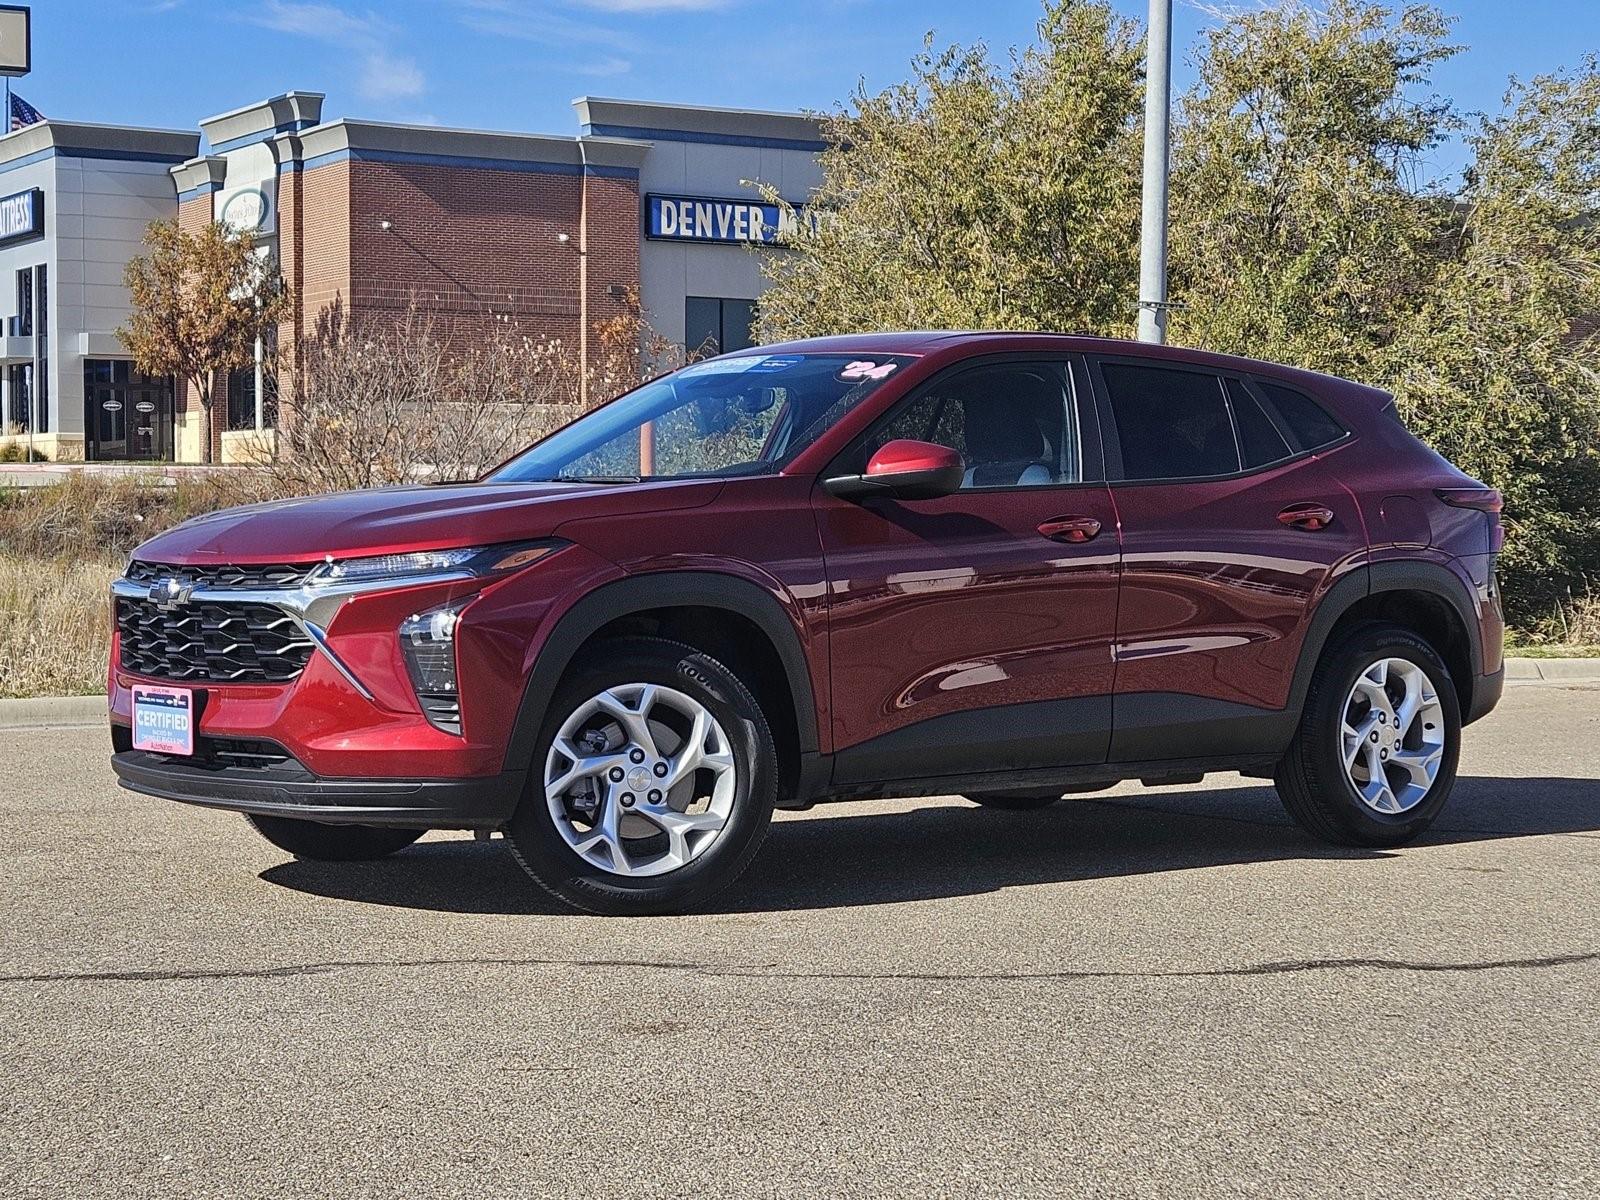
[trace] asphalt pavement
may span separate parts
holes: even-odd
[[[1431,835],[1401,852],[1330,851],[1289,825],[1270,788],[1230,775],[1187,788],[1124,787],[1031,814],[982,810],[954,798],[834,806],[780,817],[751,874],[710,913],[673,919],[605,920],[557,913],[537,896],[502,845],[443,833],[376,865],[301,865],[256,837],[240,818],[135,796],[113,786],[102,730],[0,730],[0,1197],[861,1196],[1595,1196],[1600,1185],[1600,685],[1512,684],[1499,711],[1467,733],[1458,792]]]

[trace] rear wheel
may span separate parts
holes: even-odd
[[[728,667],[689,646],[660,639],[632,638],[603,644],[566,678],[553,699],[530,776],[530,785],[508,829],[508,840],[519,862],[540,886],[570,906],[606,916],[680,911],[701,902],[732,883],[751,862],[766,832],[777,795],[777,754],[766,720],[750,691]]]
[[[345,824],[333,825],[304,820],[250,814],[246,819],[270,843],[302,860],[317,861],[361,861],[382,858],[405,848],[420,838],[427,830]]]
[[[964,798],[983,807],[1006,810],[1023,811],[1042,809],[1056,803],[1061,797],[1060,793],[1044,791],[1005,791],[984,793],[967,793]]]
[[[1294,742],[1278,767],[1274,781],[1289,814],[1311,834],[1338,844],[1381,847],[1402,845],[1419,835],[1433,822],[1447,800],[1456,776],[1461,726],[1459,701],[1447,667],[1430,644],[1406,628],[1368,623],[1352,629],[1327,651],[1313,680]]]

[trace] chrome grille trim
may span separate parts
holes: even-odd
[[[183,586],[223,589],[232,591],[292,588],[302,586],[321,562],[294,564],[221,564],[215,565],[171,564],[147,560],[134,559],[130,561],[124,576],[129,582],[149,585],[173,579]]]

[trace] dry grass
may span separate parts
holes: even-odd
[[[263,481],[242,471],[164,485],[157,474],[145,478],[74,475],[58,485],[0,491],[0,697],[103,693],[110,631],[108,588],[135,544],[198,513],[263,498]]]
[[[104,692],[110,632],[108,587],[120,568],[122,559],[105,557],[45,558],[0,553],[0,697],[94,694]]]
[[[1591,587],[1579,593],[1571,593],[1553,607],[1549,615],[1530,629],[1515,631],[1513,638],[1515,643],[1526,648],[1545,646],[1552,647],[1600,647],[1600,590]]]

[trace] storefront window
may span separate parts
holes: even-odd
[[[30,363],[10,366],[8,382],[9,410],[6,415],[3,432],[26,432],[32,405],[32,382],[33,370]]]
[[[50,400],[48,280],[48,267],[41,264],[36,269],[37,304],[36,337],[37,384],[34,410],[36,414],[35,431],[42,433],[50,432],[49,404]]]
[[[686,301],[685,348],[692,355],[706,356],[727,353],[753,346],[751,330],[755,314],[755,301],[744,299],[730,299],[706,297],[688,297]]]
[[[257,429],[256,394],[257,378],[262,381],[261,429],[271,429],[276,427],[277,394],[276,377],[271,365],[275,359],[276,331],[272,329],[263,341],[259,358],[261,365],[237,369],[229,373],[227,393],[227,430],[232,431],[251,431]]]

